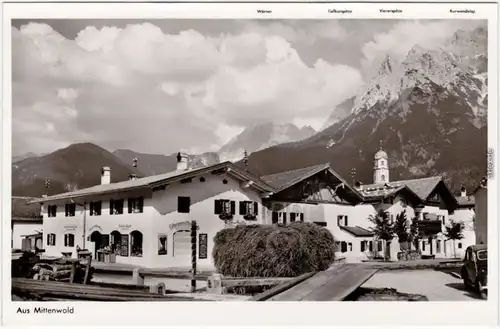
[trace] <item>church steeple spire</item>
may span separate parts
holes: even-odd
[[[374,161],[374,183],[376,184],[389,183],[389,171],[388,156],[386,152],[382,148],[382,140],[380,140],[380,147],[379,151],[375,154]]]

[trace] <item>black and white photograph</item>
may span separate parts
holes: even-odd
[[[10,300],[21,306],[30,302],[62,302],[65,308],[70,302],[246,302],[383,302],[466,302],[485,306],[492,297],[488,295],[488,235],[488,189],[495,183],[493,158],[496,146],[489,137],[493,107],[488,103],[489,85],[496,77],[497,59],[489,58],[491,32],[487,19],[465,19],[458,16],[452,19],[217,19],[17,18],[11,20],[11,154],[4,162],[11,169],[10,201],[10,258]]]

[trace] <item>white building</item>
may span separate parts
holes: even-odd
[[[30,201],[34,200],[34,198],[13,196],[11,200],[11,211],[12,215],[11,220],[11,249],[34,250],[36,246],[37,248],[42,249],[42,217],[40,213],[40,208],[35,204],[26,204]]]
[[[381,257],[386,253],[395,261],[401,248],[396,238],[388,245],[376,239],[370,217],[382,210],[387,212],[389,220],[393,220],[404,211],[408,222],[415,218],[419,221],[421,241],[417,247],[425,254],[446,257],[446,252],[441,234],[443,226],[448,220],[448,211],[456,209],[456,200],[440,177],[436,177],[394,182],[389,181],[389,164],[386,152],[378,151],[374,169],[375,184],[352,187],[335,172],[328,163],[270,175],[259,178],[229,162],[196,169],[186,169],[186,158],[179,154],[177,171],[144,178],[131,177],[129,181],[110,184],[111,168],[104,167],[101,175],[103,184],[77,191],[50,196],[39,200],[43,205],[44,230],[46,255],[58,257],[64,252],[71,252],[75,255],[77,246],[92,250],[97,257],[97,251],[108,246],[116,255],[116,262],[148,267],[188,267],[191,263],[191,222],[197,221],[197,266],[208,268],[212,267],[213,236],[227,225],[242,224],[286,224],[296,221],[312,222],[325,227],[331,231],[337,243],[336,255],[352,262]]]
[[[475,221],[475,213],[474,209],[475,203],[475,199],[473,195],[468,194],[465,188],[461,188],[461,195],[456,197],[458,203],[458,207],[450,216],[452,221],[464,223],[463,237],[465,237],[461,240],[453,241],[451,240],[447,242],[447,248],[452,252],[456,251],[456,256],[462,258],[465,256],[465,251],[468,246],[476,244]],[[455,246],[452,246],[454,242]]]

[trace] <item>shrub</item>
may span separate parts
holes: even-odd
[[[294,277],[313,271],[319,271],[326,270],[334,260],[334,239],[330,231],[315,224],[309,223],[292,223],[288,226],[278,225],[245,225],[224,229],[216,234],[214,241],[213,258],[217,271],[225,276],[244,277]]]

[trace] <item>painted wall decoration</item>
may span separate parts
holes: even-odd
[[[208,245],[207,247],[208,235],[205,233],[201,233],[203,234],[199,234],[199,254],[198,258],[201,259],[207,259],[208,255]]]
[[[102,232],[102,227],[98,225],[94,225],[87,230],[90,232],[97,231]]]
[[[166,255],[167,253],[167,235],[165,234],[159,234],[158,237],[158,255]]]
[[[172,230],[191,230],[191,221],[184,221],[175,223],[169,225],[169,228]],[[197,230],[199,229],[199,225],[197,225]]]

